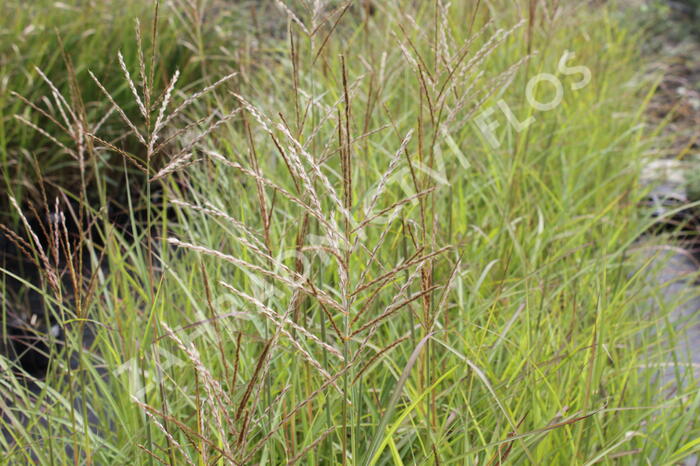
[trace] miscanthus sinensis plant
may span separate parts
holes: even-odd
[[[674,398],[675,411],[653,397],[653,372],[640,370],[639,338],[654,323],[638,321],[638,283],[623,262],[639,227],[632,190],[641,147],[640,99],[633,81],[636,56],[633,38],[611,17],[572,5],[531,2],[276,2],[277,20],[264,23],[275,38],[267,41],[254,34],[234,52],[223,44],[224,28],[215,23],[227,6],[218,2],[176,2],[159,6],[162,18],[172,9],[184,31],[178,37],[201,72],[196,82],[182,80],[186,70],[157,74],[159,42],[155,33],[142,45],[140,26],[132,49],[112,56],[122,86],[90,76],[108,110],[89,123],[59,89],[51,92],[56,114],[24,101],[72,137],[63,140],[24,117],[22,121],[89,166],[96,154],[113,153],[148,180],[146,225],[134,225],[129,236],[105,228],[105,272],[93,280],[88,308],[77,317],[92,322],[95,343],[82,352],[69,383],[56,368],[47,375],[38,400],[9,375],[5,385],[23,395],[14,403],[11,436],[4,444],[15,459],[36,457],[49,464],[69,449],[73,461],[99,464],[131,461],[173,464],[494,464],[507,461],[551,464],[637,458],[673,460],[692,450],[687,391]],[[556,73],[561,55],[569,49],[592,73],[592,83],[574,94],[566,75],[557,74],[565,89],[561,105],[548,112],[536,112],[525,99],[528,79],[539,73]],[[516,131],[503,115],[496,148],[473,121],[502,98],[521,120],[536,119],[525,131]],[[66,352],[83,348],[79,337],[65,339]],[[153,188],[163,193],[164,205],[149,204]],[[261,20],[253,4],[251,24]],[[664,448],[647,441],[656,434]]]
[[[299,67],[320,65],[333,52],[324,50],[336,26],[350,6],[348,2],[326,16],[312,9],[305,21],[285,7],[290,19],[290,54],[295,112],[271,114],[239,93],[231,92],[233,106],[242,112],[241,135],[229,135],[227,151],[210,142],[200,149],[212,164],[211,183],[224,179],[254,185],[254,208],[260,223],[253,226],[217,205],[205,189],[196,203],[178,200],[173,203],[205,220],[219,218],[228,228],[225,243],[216,247],[191,234],[192,239],[170,238],[168,243],[221,261],[231,275],[220,280],[216,303],[226,303],[232,313],[251,322],[254,337],[240,332],[234,349],[213,327],[212,338],[188,345],[170,333],[201,381],[207,402],[198,411],[216,422],[207,426],[219,447],[200,443],[196,453],[208,458],[219,455],[234,463],[246,464],[276,444],[287,448],[298,441],[304,445],[287,460],[294,462],[310,455],[334,462],[375,463],[390,441],[387,433],[399,428],[394,417],[413,368],[417,367],[415,407],[420,405],[428,423],[437,422],[440,408],[430,392],[454,371],[436,371],[434,354],[443,352],[431,339],[443,330],[448,301],[462,261],[456,249],[441,242],[434,193],[446,180],[437,141],[454,126],[462,126],[489,96],[503,87],[529,57],[515,61],[504,71],[488,77],[476,71],[523,23],[487,34],[488,25],[474,35],[483,42],[457,43],[447,29],[447,9],[439,9],[440,41],[434,45],[435,67],[428,70],[406,29],[396,31],[396,51],[384,54],[369,72],[350,76],[344,54],[334,59],[335,86],[320,90],[313,74],[302,76]],[[425,120],[407,131],[377,95],[364,93],[374,78],[380,83],[397,63],[418,86],[418,101],[425,99]],[[372,400],[375,388],[364,379],[405,342],[414,347],[393,385]],[[239,392],[232,394],[211,373],[201,354],[205,350],[230,372],[238,376]],[[238,370],[240,345],[253,345],[262,338],[259,355],[245,376]],[[275,158],[280,167],[276,174],[263,169]],[[382,143],[368,149],[375,135],[381,135]],[[210,303],[212,317],[223,310]],[[156,417],[165,414],[143,404]],[[232,364],[227,362],[226,354],[237,354]],[[373,111],[384,124],[375,125]],[[399,333],[387,339],[388,328]],[[296,375],[305,373],[303,387]],[[178,446],[183,456],[188,449]]]

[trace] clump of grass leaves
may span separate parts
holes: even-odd
[[[645,103],[635,84],[635,39],[613,16],[569,4],[531,2],[390,2],[276,2],[277,21],[266,19],[264,7],[227,7],[224,2],[172,2],[153,14],[148,46],[139,26],[129,49],[93,59],[115,61],[109,80],[71,65],[69,49],[65,59],[71,90],[60,89],[46,73],[36,70],[51,91],[40,105],[19,93],[16,98],[49,123],[41,126],[23,113],[16,118],[76,161],[82,180],[99,176],[101,160],[110,153],[145,180],[147,219],[127,233],[111,228],[98,207],[88,205],[87,181],[74,195],[103,235],[104,249],[93,247],[91,277],[74,277],[77,298],[61,300],[59,272],[47,254],[40,265],[52,279],[43,292],[65,327],[77,320],[91,326],[95,342],[86,349],[79,330],[69,331],[60,354],[79,356],[74,367],[58,356],[35,394],[4,358],[1,382],[11,396],[5,407],[3,446],[13,460],[107,464],[127,462],[177,464],[461,464],[674,461],[692,452],[697,428],[690,419],[698,394],[690,388],[659,400],[653,370],[640,369],[662,336],[654,319],[639,321],[639,309],[648,303],[627,258],[643,221],[635,212],[634,186],[643,145],[641,107]],[[593,73],[589,87],[573,92],[565,75],[563,104],[550,112],[535,112],[524,98],[527,80],[541,72],[555,73],[561,54],[570,49]],[[522,121],[533,115],[537,121],[519,133],[503,119],[497,134],[501,145],[494,148],[474,124],[474,118],[502,98]],[[159,62],[158,17],[176,17],[184,32],[160,31],[181,41],[192,59],[176,71]],[[257,26],[234,53],[224,45],[226,7],[248,12]],[[103,112],[87,111],[81,85],[93,82]],[[73,257],[78,253],[58,238],[53,248]],[[149,203],[155,186],[165,199],[163,205]],[[101,184],[103,204],[110,188]]]

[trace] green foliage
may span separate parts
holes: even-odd
[[[638,89],[638,38],[603,7],[597,11],[533,2],[424,2],[393,0],[374,4],[376,9],[305,11],[303,2],[290,2],[289,37],[259,10],[210,1],[161,6],[153,81],[143,83],[132,19],[141,16],[146,74],[150,73],[151,10],[141,2],[96,2],[64,11],[52,2],[37,2],[26,12],[16,0],[2,21],[2,167],[9,193],[29,181],[33,156],[44,170],[55,145],[12,117],[20,113],[68,146],[72,140],[6,91],[11,89],[38,106],[49,91],[30,66],[42,68],[72,106],[81,99],[93,124],[110,110],[109,93],[126,115],[111,114],[89,154],[95,186],[110,192],[100,166],[131,165],[161,191],[175,213],[149,203],[147,225],[125,232],[97,223],[104,241],[105,272],[81,278],[93,288],[77,302],[58,299],[48,286],[44,292],[53,312],[68,330],[64,349],[56,350],[52,367],[35,397],[12,370],[3,370],[0,382],[13,398],[2,424],[12,438],[0,440],[9,461],[61,462],[67,445],[78,462],[105,464],[169,462],[260,464],[493,464],[664,463],[681,459],[697,449],[697,388],[681,386],[669,399],[660,397],[655,363],[664,362],[665,314],[641,319],[651,300],[635,270],[633,244],[648,222],[637,214],[636,180],[645,144],[642,119],[645,89]],[[133,127],[147,136],[159,112],[160,100],[147,107],[144,119],[116,58],[121,49],[138,94],[166,95],[176,68],[182,72],[164,112],[175,117],[161,130],[173,143],[153,165],[148,144],[139,144]],[[550,111],[535,111],[525,95],[529,80],[548,72],[563,84],[563,101]],[[582,76],[561,73],[560,60],[567,50],[576,53],[567,64],[588,67],[592,81],[578,90],[571,88]],[[493,107],[495,148],[474,121]],[[502,99],[519,121],[535,118],[528,128],[517,132],[497,103]],[[189,103],[188,97],[232,71],[239,75]],[[234,34],[240,10],[258,18],[258,25]],[[55,28],[75,69],[76,85],[72,85]],[[90,327],[95,343],[83,348],[82,324]],[[534,94],[540,102],[550,99],[544,82]],[[107,194],[88,210],[99,218]],[[86,73],[92,69],[105,92]],[[93,246],[93,259],[104,251]]]

